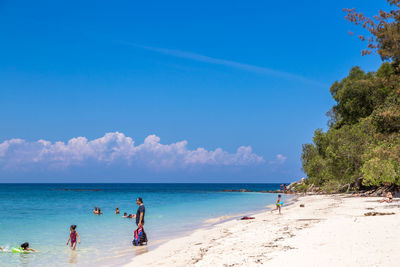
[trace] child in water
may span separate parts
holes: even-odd
[[[24,252],[38,252],[34,249],[29,247],[29,243],[27,242],[24,243],[20,245],[20,246]]]
[[[276,208],[273,210],[271,210],[271,213],[276,210],[279,210],[279,214],[281,214],[281,207],[283,203],[281,201],[281,195],[278,195],[278,198],[276,204]]]
[[[67,242],[67,246],[71,240],[71,246],[72,250],[75,250],[76,246],[77,239],[78,237],[78,241],[80,245],[80,237],[78,233],[76,231],[76,227],[78,226],[74,225],[71,225],[70,230],[70,234],[69,238]]]

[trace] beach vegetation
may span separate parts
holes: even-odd
[[[303,170],[307,175],[307,184],[312,184],[330,192],[369,187],[400,185],[400,0],[387,0],[391,7],[391,11],[380,11],[378,15],[372,18],[368,18],[354,9],[346,9],[347,14],[346,18],[355,24],[360,25],[370,33],[370,37],[361,36],[360,40],[368,42],[367,48],[361,52],[365,55],[375,52],[379,54],[383,62],[376,72],[365,72],[359,67],[353,67],[349,72],[348,76],[332,84],[330,92],[336,103],[327,113],[329,117],[328,130],[317,129],[314,133],[313,143],[304,145],[301,157]]]
[[[305,183],[298,183],[296,184],[295,184],[293,189],[295,190],[293,191],[300,192],[307,192],[308,188],[309,188],[309,184]]]

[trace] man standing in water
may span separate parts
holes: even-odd
[[[143,204],[143,201],[141,197],[137,198],[136,202],[139,207],[138,207],[136,215],[136,223],[138,227],[140,227],[144,225],[145,207]]]
[[[134,234],[134,239],[131,243],[135,246],[140,246],[144,244],[144,243],[147,244],[147,236],[143,228],[144,223],[145,209],[142,198],[138,197],[136,201],[137,205],[139,206],[137,210],[136,217],[136,223],[138,227],[135,231]]]

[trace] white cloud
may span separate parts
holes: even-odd
[[[42,169],[60,170],[75,166],[89,166],[94,163],[105,165],[126,166],[145,168],[158,171],[169,170],[178,170],[189,168],[207,166],[248,166],[264,163],[264,159],[252,152],[252,148],[248,146],[240,146],[235,153],[229,153],[219,148],[212,150],[207,150],[203,148],[199,148],[192,150],[188,149],[186,140],[170,144],[161,144],[159,136],[153,135],[148,135],[142,144],[136,145],[133,139],[122,134],[124,133],[114,132],[105,134],[103,137],[89,141],[86,137],[71,138],[68,142],[52,142],[44,140],[40,140],[35,142],[30,142],[20,139],[11,139],[0,143],[0,169],[15,170],[27,170],[38,167]]]
[[[270,161],[269,164],[274,165],[280,165],[284,164],[287,158],[288,157],[286,157],[281,154],[277,154],[275,160]]]

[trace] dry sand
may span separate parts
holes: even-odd
[[[340,195],[301,196],[292,206],[282,208],[282,216],[268,211],[255,215],[256,219],[244,221],[234,220],[215,225],[210,229],[200,229],[187,236],[170,241],[151,251],[135,257],[126,267],[148,266],[281,266],[400,266],[400,202],[396,200],[392,203],[378,203],[379,198],[368,198],[352,197]],[[364,216],[368,212],[396,213],[394,215],[374,216]],[[299,207],[302,203],[306,207]]]

